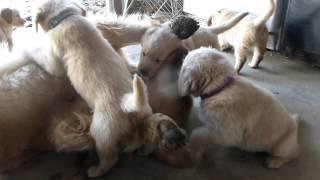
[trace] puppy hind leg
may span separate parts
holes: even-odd
[[[240,71],[245,63],[246,61],[248,49],[244,47],[240,47],[242,46],[238,47],[235,47],[235,63],[234,67],[238,74],[240,73]]]
[[[94,112],[94,113],[90,129],[90,133],[94,140],[96,145],[96,149],[99,159],[99,165],[90,167],[87,171],[88,177],[92,178],[101,176],[105,173],[111,169],[118,159],[118,147],[119,133],[115,132],[121,128],[121,126],[116,127],[115,123],[117,122],[113,119],[106,119],[108,116],[103,113],[98,112]],[[122,120],[116,119],[120,122]]]
[[[249,65],[252,68],[258,68],[259,65],[263,59],[266,48],[266,46],[264,45],[259,45],[254,48],[254,53],[252,59],[252,60]]]
[[[271,154],[271,156],[266,159],[266,164],[268,168],[273,168],[271,169],[279,168],[286,163],[293,159],[297,157],[299,153],[299,147],[297,137],[297,132],[296,132],[294,133],[293,133],[282,142],[270,152]]]

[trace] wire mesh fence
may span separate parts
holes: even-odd
[[[136,13],[140,13],[147,14],[153,17],[165,17],[171,19],[183,14],[183,0],[127,0],[126,14]]]

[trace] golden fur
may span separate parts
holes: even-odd
[[[0,98],[3,103],[0,112],[0,143],[3,145],[0,149],[0,170],[10,170],[29,159],[38,152],[45,151],[58,151],[69,152],[89,150],[93,150],[95,147],[94,141],[89,133],[91,121],[91,112],[87,104],[78,96],[71,86],[70,82],[65,78],[55,78],[51,77],[33,65],[29,65],[12,74],[2,77],[0,87]],[[142,81],[139,77],[135,76],[133,82],[133,93],[127,95],[124,106],[129,113],[131,130],[130,134],[123,139],[121,143],[123,146],[122,152],[131,152],[143,146],[150,146],[157,149],[174,150],[184,145],[186,137],[184,131],[177,126],[173,119],[163,114],[152,114],[151,110],[148,103],[146,88]]]
[[[170,54],[157,73],[153,77],[144,79],[145,82],[148,88],[149,100],[153,112],[166,114],[167,115],[174,119],[177,124],[182,127],[186,127],[192,105],[192,100],[190,96],[180,97],[178,94],[177,86],[178,72],[183,59],[188,50],[183,48],[179,48]],[[122,19],[116,22],[99,22],[97,26],[104,36],[111,44],[116,49],[120,49],[120,48],[128,45],[140,43],[141,38],[144,34],[146,30],[154,26],[158,26],[158,23],[147,19],[147,22],[140,20],[132,22],[133,17],[128,18],[130,19]],[[163,151],[159,147],[155,153],[157,158],[166,163],[176,166],[184,166],[180,163],[178,164],[175,159],[176,153]]]
[[[121,105],[122,98],[128,93],[132,91],[130,84],[132,80],[131,75],[124,62],[111,46],[91,23],[83,17],[83,11],[71,1],[58,0],[52,1],[45,1],[38,4],[35,9],[33,18],[35,23],[35,28],[39,24],[46,33],[50,41],[52,56],[58,58],[52,61],[61,61],[65,68],[67,75],[75,89],[86,102],[93,111],[93,116],[90,128],[90,133],[95,141],[97,151],[99,158],[99,165],[91,167],[87,170],[88,177],[96,177],[102,175],[111,169],[118,159],[118,154],[120,150],[119,144],[125,135],[130,134],[130,125],[128,115]],[[74,14],[65,19],[57,26],[49,30],[48,23],[50,19],[64,10],[70,11]]]
[[[46,1],[39,4],[34,12],[34,23],[35,28],[39,23],[50,39],[52,57],[57,58],[50,61],[61,61],[65,68],[67,75],[75,89],[88,104],[93,111],[93,116],[90,128],[90,134],[95,141],[96,149],[100,162],[99,166],[92,167],[87,171],[88,177],[95,177],[100,176],[110,170],[117,161],[118,157],[118,153],[122,151],[123,144],[127,144],[126,139],[132,135],[133,127],[131,123],[132,108],[128,107],[127,96],[132,90],[131,85],[131,75],[128,68],[123,60],[92,24],[82,16],[85,11],[71,1],[57,0],[53,1]],[[74,13],[62,21],[59,25],[54,28],[49,30],[48,23],[51,18],[66,10]],[[151,110],[148,103],[144,105],[148,107],[140,108],[133,106],[133,112],[145,114]],[[172,147],[172,141],[165,142],[163,143]],[[163,130],[175,128],[172,124],[168,127]]]
[[[271,153],[265,162],[269,168],[278,168],[298,155],[299,148],[298,141],[298,123],[296,117],[292,117],[288,112],[276,99],[271,93],[263,89],[236,75],[236,72],[226,58],[222,52],[209,48],[200,48],[189,53],[185,59],[182,66],[179,77],[179,90],[182,95],[186,95],[191,94],[197,97],[208,93],[219,86],[227,76],[234,76],[234,82],[215,95],[201,100],[200,110],[205,125],[192,131],[191,138],[191,147],[195,151],[192,155],[197,159],[201,157],[201,153],[206,145],[210,143],[226,146],[231,146],[250,151],[265,151]]]
[[[89,149],[94,145],[92,139],[87,135],[83,133],[89,130],[87,125],[91,123],[86,120],[78,119],[74,114],[89,115],[89,108],[77,95],[66,78],[53,78],[41,71],[34,65],[29,65],[20,70],[15,73],[8,76],[1,77],[0,84],[0,97],[1,101],[0,116],[0,142],[2,145],[0,149],[0,169],[5,170],[13,168],[31,157],[36,153],[40,151],[50,150],[77,151]],[[68,133],[59,128],[63,124],[69,124],[72,123],[72,126],[68,126],[70,132]],[[66,136],[76,136],[78,139],[65,139]],[[60,140],[60,144],[55,142]]]
[[[179,39],[177,35],[173,32],[170,26],[170,23],[164,24],[160,26],[149,28],[143,36],[141,42],[142,49],[139,63],[138,67],[139,71],[143,75],[147,77],[152,76],[157,72],[161,65],[172,52],[180,47],[184,47],[188,50],[192,50],[198,48],[202,46],[210,46],[219,49],[220,47],[218,41],[217,35],[225,31],[230,28],[238,22],[248,14],[246,13],[240,13],[235,17],[223,24],[215,27],[201,27],[194,33],[184,39]]]
[[[274,0],[267,0],[269,4],[265,15],[260,17],[248,16],[244,17],[240,22],[233,27],[227,31],[219,35],[219,42],[222,48],[225,49],[230,46],[233,46],[235,51],[236,62],[234,66],[238,73],[239,73],[245,62],[247,57],[248,51],[252,48],[254,48],[254,52],[252,60],[249,66],[253,68],[257,68],[262,60],[265,52],[268,36],[268,32],[267,28],[265,24],[267,20],[271,17],[274,11],[275,7]],[[238,12],[226,9],[224,9],[211,16],[208,21],[208,25],[217,26],[229,20],[235,16]]]
[[[20,15],[18,10],[11,8],[1,8],[0,11],[0,43],[6,43],[8,47],[9,51],[11,51],[13,47],[12,36],[12,31],[13,31],[15,27],[23,26],[25,22],[25,21]]]
[[[160,25],[160,22],[156,20],[150,18],[149,16],[140,14],[133,14],[126,17],[120,17],[108,16],[107,18],[95,17],[93,21],[105,39],[107,39],[114,49],[123,57],[127,60],[127,59],[121,48],[123,47],[140,43],[141,38],[148,28],[155,26]],[[129,67],[131,72],[134,73],[136,72],[136,68],[130,65],[128,61],[125,61]]]

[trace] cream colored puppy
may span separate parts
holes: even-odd
[[[11,52],[13,46],[12,37],[12,31],[13,31],[15,27],[23,26],[25,22],[25,18],[24,20],[20,15],[18,10],[10,8],[1,8],[0,11],[0,43],[4,43],[3,42],[7,43],[8,47],[8,48]]]
[[[131,75],[125,63],[106,40],[103,37],[93,24],[92,24],[84,17],[85,11],[77,4],[72,1],[64,0],[46,0],[38,3],[33,12],[33,18],[35,29],[40,25],[47,35],[51,46],[52,60],[61,62],[65,68],[66,73],[75,89],[86,102],[93,111],[93,116],[90,128],[90,133],[95,141],[97,151],[99,158],[99,165],[90,168],[87,172],[89,177],[95,177],[100,176],[107,172],[117,162],[121,139],[131,133],[129,117],[121,102],[124,96],[128,93],[132,91],[131,82]]]
[[[179,78],[179,90],[182,95],[186,95],[191,94],[197,97],[201,97],[200,114],[203,118],[205,126],[196,129],[192,132],[191,139],[191,146],[194,151],[195,159],[200,158],[204,146],[209,143],[212,143],[225,146],[231,146],[250,151],[265,151],[271,153],[266,161],[268,168],[278,168],[287,162],[297,157],[299,149],[298,140],[298,124],[297,117],[292,117],[288,112],[276,99],[272,94],[265,90],[236,75],[236,72],[229,63],[223,53],[211,48],[200,48],[200,49],[192,51],[187,55],[183,63]]]
[[[199,27],[198,22],[189,17],[179,16],[181,17],[176,18],[173,22],[164,24],[160,26],[149,28],[143,36],[141,42],[142,49],[139,63],[138,68],[139,72],[146,78],[151,77],[155,74],[170,54],[180,47],[184,47],[188,50],[192,50],[198,48],[202,46],[208,46],[220,49],[217,35],[229,29],[247,15],[247,13],[240,13],[240,14],[221,25],[213,27]]]
[[[268,32],[267,28],[265,24],[267,20],[271,17],[274,11],[275,7],[274,0],[265,0],[268,1],[267,11],[265,15],[260,17],[251,16],[247,16],[240,21],[240,22],[230,29],[219,35],[219,42],[222,48],[225,49],[230,46],[233,46],[235,51],[236,62],[234,66],[237,72],[239,73],[245,62],[247,57],[248,51],[252,48],[254,48],[254,52],[252,60],[249,66],[253,68],[257,68],[262,60],[265,52],[268,36]],[[208,25],[217,26],[234,17],[238,12],[226,9],[224,9],[209,17]]]

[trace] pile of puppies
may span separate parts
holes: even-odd
[[[17,99],[18,103],[11,103],[12,107],[2,111],[0,123],[0,143],[8,145],[0,148],[0,167],[6,169],[12,168],[33,155],[33,151],[49,150],[62,151],[73,151],[96,150],[99,158],[99,165],[89,168],[86,174],[90,177],[98,177],[109,171],[117,161],[120,152],[132,152],[138,149],[155,154],[158,159],[176,166],[190,166],[201,160],[208,144],[212,143],[227,146],[232,146],[251,151],[265,151],[271,153],[266,161],[268,168],[277,168],[299,155],[297,138],[298,128],[297,116],[291,116],[270,93],[236,75],[242,67],[248,47],[255,46],[255,51],[251,67],[257,67],[263,56],[267,33],[265,22],[274,12],[274,1],[270,0],[268,13],[264,17],[253,18],[244,13],[235,13],[224,10],[213,16],[208,21],[214,27],[200,27],[195,20],[183,16],[164,24],[154,21],[144,24],[118,20],[113,22],[91,22],[86,17],[86,12],[82,5],[70,0],[46,0],[36,4],[33,13],[33,25],[36,31],[43,29],[44,41],[13,56],[0,66],[0,74],[4,76],[24,66],[32,64],[41,69],[35,75],[31,74],[22,80],[21,86],[15,87],[8,79],[2,79],[3,89],[11,89],[0,96],[1,100],[6,98],[10,100]],[[200,111],[204,118],[205,126],[192,130],[188,144],[185,131],[192,104],[192,96],[201,97]],[[139,43],[143,46],[138,68],[130,65],[121,51],[121,47]],[[235,47],[236,59],[235,70],[229,63],[224,54],[215,49],[225,48],[227,43]],[[28,104],[26,109],[20,104],[22,100]],[[43,78],[36,78],[40,73],[44,74]],[[22,137],[15,132],[24,133]],[[141,78],[133,73],[140,73]],[[232,30],[242,32],[235,34]]]

